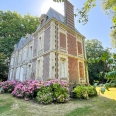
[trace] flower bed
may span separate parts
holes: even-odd
[[[36,97],[36,93],[37,93],[39,89],[39,87],[40,89],[43,84],[43,83],[41,80],[40,82],[36,80],[31,81],[33,80],[30,80],[17,84],[12,92],[12,95],[16,97],[23,98],[26,100],[32,99],[32,98]]]
[[[25,98],[23,99],[27,100],[31,99],[36,98],[39,103],[47,104],[50,103],[54,102],[63,103],[68,101],[69,100],[69,96],[68,83],[67,83],[63,81],[61,81],[57,79],[52,79],[54,80],[44,81],[46,82],[34,80],[29,80],[24,82],[14,81],[9,81],[1,82],[0,85],[0,89],[3,94],[3,92],[8,93],[8,92],[12,93],[13,96],[20,98]]]
[[[5,82],[0,82],[0,93],[11,93],[14,89],[16,85],[20,83],[19,81],[3,81]]]
[[[64,103],[68,101],[69,101],[69,89],[68,83],[57,79],[51,79],[53,80],[45,81],[29,80],[24,82],[14,81],[10,81],[0,82],[0,93],[11,93],[14,97],[21,98],[22,98],[27,101],[31,99],[35,99],[40,103],[45,104],[54,103],[52,102],[59,103]],[[73,91],[74,98],[83,99],[88,99],[89,97],[96,96],[97,94],[96,88],[92,86],[87,86],[82,85],[75,87]]]

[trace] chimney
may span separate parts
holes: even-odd
[[[70,27],[74,29],[75,25],[74,27],[74,6],[67,0],[65,0],[64,5],[64,11],[66,24]]]

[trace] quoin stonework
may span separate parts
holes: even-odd
[[[74,21],[74,8],[72,4],[68,1],[66,0],[64,3],[64,16],[58,12],[51,8],[50,8],[46,14],[42,14],[40,18],[40,25],[37,29],[33,34],[28,34],[20,39],[19,43],[14,46],[14,50],[11,56],[11,60],[9,70],[9,75],[8,79],[11,80],[18,80],[23,81],[31,79],[36,80],[47,80],[56,78],[61,80],[65,80],[69,82],[83,83],[87,83],[88,81],[88,76],[85,64],[86,55],[85,46],[85,37],[75,28]]]

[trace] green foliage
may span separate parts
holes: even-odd
[[[112,42],[113,47],[116,48],[116,0],[102,0],[102,4],[103,8],[106,12],[108,14],[112,17],[112,22],[113,24],[111,28],[112,29],[110,33],[110,35]]]
[[[96,96],[97,94],[96,88],[93,86],[84,86],[80,85],[82,86],[76,86],[78,87],[74,88],[73,92],[75,93],[77,98],[80,99],[89,99],[89,97]]]
[[[37,95],[37,97],[36,97],[39,103],[47,104],[52,103],[53,99],[53,96],[52,89],[53,88],[49,87],[42,86],[38,92]]]
[[[79,10],[77,7],[77,12],[76,16],[80,16],[79,20],[77,21],[80,23],[86,24],[88,21],[88,14],[92,8],[94,8],[96,5],[96,0],[86,0],[84,6]]]
[[[52,85],[53,91],[53,96],[55,101],[59,103],[63,103],[68,101],[68,97],[69,97],[68,93],[68,89],[67,88],[63,88],[60,84],[56,83]]]
[[[109,87],[114,87],[116,84],[116,54],[111,54],[113,55],[109,54],[108,55],[108,51],[105,51],[104,55],[103,53],[102,56],[99,58],[105,62],[103,63],[106,63],[106,67],[110,68],[109,69],[108,71],[105,70],[99,73],[101,74],[98,75],[102,76],[104,72],[104,75],[105,73],[104,77],[107,81],[107,83],[105,83],[101,89],[101,93],[104,93],[106,89],[109,90]],[[104,57],[104,60],[103,59]],[[92,61],[91,62],[92,64]]]
[[[92,85],[95,80],[96,80],[100,82],[104,82],[105,81],[104,77],[104,73],[103,75],[99,75],[99,73],[105,70],[108,71],[108,68],[105,66],[108,65],[104,62],[103,62],[106,58],[104,57],[108,57],[108,54],[104,49],[101,42],[96,39],[92,39],[94,40],[87,40],[85,44],[86,44],[86,49],[88,61],[88,66],[89,76],[89,80]]]
[[[61,103],[67,102],[69,100],[68,89],[69,88],[63,87],[65,85],[61,86],[63,85],[57,82],[54,83],[52,83],[46,84],[40,88],[37,94],[37,98],[36,96],[38,102],[40,103],[47,104],[54,102]]]
[[[5,79],[3,78],[7,78],[8,66],[8,62],[5,62],[5,61],[8,57],[10,60],[10,56],[13,51],[14,47],[14,43],[15,45],[20,39],[20,38],[28,33],[30,33],[30,34],[34,32],[39,24],[39,18],[36,16],[32,16],[29,14],[24,15],[24,17],[21,16],[21,15],[16,12],[6,11],[7,12],[0,11],[0,78]],[[2,62],[1,60],[2,58]]]
[[[5,59],[7,58],[5,54],[1,53],[0,54],[0,80],[6,80],[7,79],[7,75],[8,69],[7,65],[4,60]]]

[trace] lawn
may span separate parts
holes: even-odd
[[[9,94],[0,94],[0,116],[116,116],[116,88],[112,88],[103,95],[101,94],[96,97],[92,98],[88,100],[72,100],[67,103],[63,104],[59,104],[41,105],[39,104],[34,101],[25,101],[22,99],[18,99]],[[97,88],[98,90],[100,89],[98,88]]]

